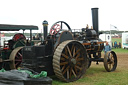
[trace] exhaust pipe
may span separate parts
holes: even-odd
[[[99,39],[99,34],[98,21],[98,8],[94,8],[90,9],[92,10],[92,17],[93,29],[97,32],[97,36]]]

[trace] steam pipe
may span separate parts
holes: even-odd
[[[94,8],[90,9],[92,10],[92,17],[93,29],[97,32],[97,36],[99,39],[99,34],[98,21],[98,8]]]

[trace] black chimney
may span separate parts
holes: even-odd
[[[48,24],[48,23],[45,19],[42,24],[43,24],[43,28],[44,34],[43,32],[44,36],[44,40],[46,40],[47,36]]]
[[[97,33],[98,38],[99,38],[99,34],[98,21],[98,8],[94,8],[90,9],[92,10],[92,18],[93,28]]]

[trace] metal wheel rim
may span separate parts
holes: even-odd
[[[60,44],[57,48],[54,54],[53,59],[53,68],[56,76],[63,81],[68,82],[74,81],[79,79],[86,71],[87,66],[87,62],[86,51],[83,50],[85,50],[80,43],[72,40],[67,40],[69,41],[66,41]],[[82,47],[80,50],[79,47]],[[77,45],[79,46],[76,46]]]
[[[115,70],[117,66],[117,57],[114,51],[110,51],[106,53],[104,57],[104,66],[106,70],[106,71],[110,72]]]
[[[16,69],[21,65],[22,61],[22,56],[21,51],[23,47],[18,47],[12,51],[9,58],[12,62],[10,64],[10,69]]]

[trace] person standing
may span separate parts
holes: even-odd
[[[117,42],[115,40],[114,44],[114,48],[117,48]]]
[[[119,41],[119,48],[121,48],[121,43]]]
[[[104,51],[106,54],[107,51],[111,51],[111,47],[108,43],[107,41],[106,44],[104,47]]]

